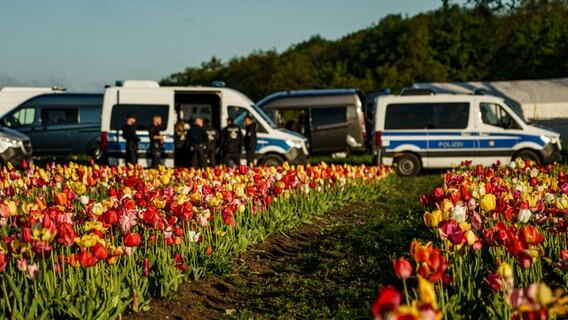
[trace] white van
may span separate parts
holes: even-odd
[[[101,126],[101,147],[108,157],[108,164],[113,165],[124,164],[124,157],[126,142],[122,137],[122,129],[126,115],[133,114],[137,119],[137,133],[141,140],[139,144],[139,164],[149,167],[150,163],[148,128],[151,124],[153,115],[158,114],[162,116],[161,134],[166,136],[162,157],[163,165],[174,167],[174,127],[177,120],[181,119],[190,124],[195,117],[208,118],[218,131],[227,126],[226,119],[231,116],[235,123],[244,129],[244,120],[247,115],[251,115],[257,124],[257,143],[256,158],[258,164],[279,165],[286,161],[290,163],[306,163],[308,154],[305,137],[295,133],[278,129],[271,119],[245,95],[233,89],[221,87],[203,87],[199,86],[181,87],[160,87],[157,82],[129,80],[121,85],[107,88],[104,95]]]
[[[15,107],[27,100],[38,95],[46,93],[57,93],[66,91],[64,88],[54,87],[53,88],[47,87],[2,87],[0,90],[0,115],[3,115],[7,112],[11,110]]]
[[[395,165],[399,174],[409,176],[418,174],[422,168],[448,168],[467,160],[477,164],[490,165],[498,160],[505,164],[518,157],[535,161],[539,163],[549,163],[562,160],[560,136],[555,131],[526,123],[519,111],[511,108],[500,98],[486,95],[448,94],[435,94],[431,92],[397,96],[389,95],[376,97],[374,136],[374,155],[377,162],[387,165]]]

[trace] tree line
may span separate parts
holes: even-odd
[[[408,86],[415,82],[484,81],[553,78],[568,76],[568,0],[470,0],[464,5],[455,4],[448,0],[443,0],[440,7],[436,10],[409,17],[396,14],[387,16],[369,27],[333,41],[316,36],[292,46],[280,53],[275,50],[257,50],[246,56],[233,58],[225,62],[215,57],[197,67],[190,67],[161,80],[162,85],[209,85],[212,81],[219,80],[257,100],[273,92],[284,90],[355,87],[367,92],[387,87],[396,90]]]

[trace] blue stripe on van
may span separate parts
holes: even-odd
[[[490,149],[501,148],[499,149],[513,148],[518,144],[524,142],[532,142],[544,148],[546,143],[537,135],[532,135],[509,133],[491,133],[487,136],[482,136],[478,133],[471,133],[471,136],[480,137],[475,139],[456,139],[455,137],[462,134],[459,132],[454,132],[436,133],[424,131],[421,132],[418,131],[414,132],[386,132],[382,135],[386,137],[403,136],[423,136],[423,138],[402,140],[391,140],[387,150],[392,150],[402,145],[413,145],[423,150],[426,150],[429,142],[429,150],[456,149],[474,149],[479,141],[478,149]],[[447,140],[439,136],[448,136]]]
[[[282,139],[272,138],[262,137],[258,137],[257,139],[257,143],[256,150],[258,152],[263,148],[267,146],[274,146],[282,148],[285,152],[288,152],[291,148],[286,142],[286,141]],[[260,141],[266,141],[269,143],[258,143],[258,142],[262,142]]]

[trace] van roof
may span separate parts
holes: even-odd
[[[485,99],[491,99],[494,101],[504,101],[501,97],[490,95],[478,95],[458,93],[457,94],[447,93],[439,93],[441,94],[429,95],[382,95],[378,97],[380,100],[403,101],[414,101],[412,102],[421,101],[446,101],[469,100],[482,97]]]
[[[96,105],[100,104],[102,107],[103,99],[103,93],[45,93],[33,97],[21,103],[20,105],[31,103],[46,104],[76,103],[83,101],[89,102],[86,104],[91,104]]]
[[[300,90],[296,90],[282,91],[274,93],[262,99],[257,102],[257,106],[261,108],[265,106],[273,101],[284,98],[318,97],[323,96],[327,97],[331,96],[352,95],[359,95],[359,90],[352,88],[346,88],[344,89],[320,89]]]

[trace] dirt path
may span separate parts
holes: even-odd
[[[205,279],[183,284],[170,299],[156,299],[151,302],[149,311],[129,316],[125,319],[311,319],[319,318],[369,319],[369,304],[373,301],[377,284],[393,282],[391,260],[394,256],[407,252],[410,240],[428,231],[419,227],[422,215],[418,201],[420,193],[428,191],[439,181],[435,178],[423,177],[414,180],[398,180],[377,201],[358,203],[334,211],[313,220],[311,224],[301,226],[286,234],[278,233],[272,235],[265,241],[250,248],[235,260],[232,274],[225,278],[210,276]]]
[[[236,307],[245,303],[247,298],[237,287],[261,284],[267,279],[277,275],[278,267],[284,259],[298,254],[298,250],[304,243],[317,241],[322,235],[322,229],[331,224],[347,220],[356,208],[367,208],[372,205],[368,203],[357,203],[330,213],[323,217],[315,219],[312,224],[300,226],[289,234],[276,233],[272,235],[265,241],[250,248],[235,261],[236,268],[235,273],[225,280],[214,276],[202,280],[194,281],[181,285],[178,291],[169,299],[156,299],[151,302],[149,311],[129,316],[125,319],[218,319],[230,315],[236,311]]]

